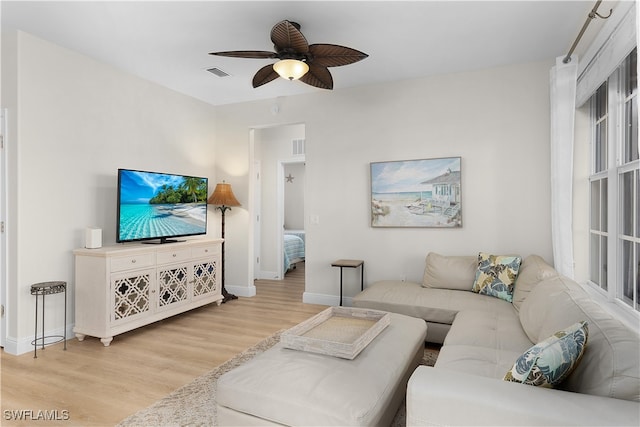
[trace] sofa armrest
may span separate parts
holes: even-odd
[[[640,403],[617,399],[536,387],[439,368],[421,366],[412,374],[407,387],[407,426],[468,425],[583,425],[617,425],[640,425]]]

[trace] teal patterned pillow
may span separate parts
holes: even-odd
[[[550,388],[561,383],[576,367],[584,352],[588,337],[588,325],[586,320],[575,324],[564,330],[557,332],[552,336],[532,347],[519,357],[510,371],[508,371],[503,380]]]
[[[515,256],[496,256],[481,252],[478,254],[478,266],[472,291],[477,293],[496,297],[512,303],[514,284],[518,274],[521,262],[521,257]]]

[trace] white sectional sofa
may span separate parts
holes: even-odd
[[[443,343],[435,367],[420,366],[411,376],[407,391],[407,425],[640,425],[640,340],[637,332],[631,330],[596,304],[579,284],[559,274],[539,256],[531,255],[523,260],[512,290],[512,301],[472,292],[478,261],[477,257],[451,257],[430,253],[427,257],[423,283],[386,281],[374,283],[354,298],[353,306],[394,312],[424,319],[428,324],[427,341]],[[571,325],[583,321],[588,323],[588,339],[581,358],[569,376],[552,389],[505,381],[505,375],[528,349]]]

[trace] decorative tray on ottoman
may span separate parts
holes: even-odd
[[[328,355],[348,359],[354,359],[390,322],[390,314],[382,311],[345,307],[330,307],[313,317],[297,325],[282,333],[280,341],[287,348]]]

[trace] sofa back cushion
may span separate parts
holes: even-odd
[[[552,388],[558,385],[575,369],[583,354],[588,341],[588,325],[585,320],[574,324],[563,330],[556,332],[555,334],[530,348],[521,355],[503,378],[507,381],[516,382],[534,386]]]
[[[423,279],[423,286],[429,288],[450,289],[471,291],[474,283],[476,271],[478,266],[478,261],[476,256],[444,256],[433,252],[429,252],[426,258],[426,264]]]
[[[547,338],[547,336],[542,336],[541,331],[543,323],[548,313],[552,308],[552,302],[556,301],[563,296],[565,288],[557,277],[542,281],[533,287],[525,299],[520,306],[519,313],[520,322],[523,329],[531,341],[535,344]],[[572,323],[568,323],[566,326]]]
[[[640,337],[603,309],[575,282],[560,275],[541,282],[533,288],[522,304],[519,314],[522,327],[533,342],[537,343],[576,322],[585,321],[589,324],[589,339],[581,361],[574,370],[558,388],[570,391],[635,401],[640,401]]]
[[[573,318],[584,318],[589,324],[589,339],[582,359],[573,372],[559,387],[564,390],[635,401],[640,402],[640,339],[637,333],[632,331],[603,309],[587,295],[577,292],[568,292],[575,304],[565,304],[561,307],[562,313],[557,310],[552,311],[546,319],[541,331],[545,333],[561,320],[569,316]]]
[[[537,255],[529,255],[523,259],[515,284],[512,303],[515,309],[519,311],[522,304],[533,288],[541,281],[557,276],[558,272],[552,267],[546,263],[544,259]]]

